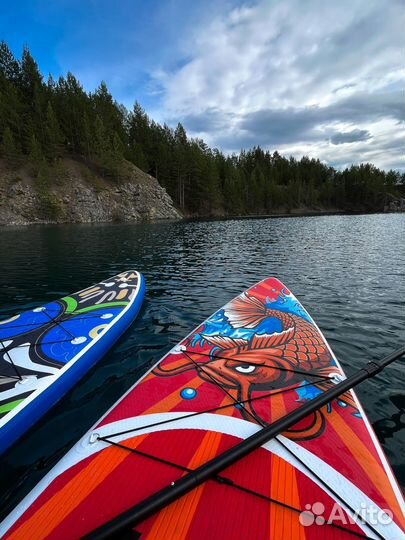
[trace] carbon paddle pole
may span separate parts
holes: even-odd
[[[114,537],[121,538],[124,531],[134,527],[138,524],[164,508],[236,462],[271,440],[322,407],[365,380],[373,377],[380,372],[387,366],[405,354],[405,345],[378,362],[371,361],[364,367],[351,376],[338,383],[334,386],[290,413],[257,432],[228,450],[197,468],[170,485],[151,496],[97,529],[84,538],[91,540],[100,540]]]

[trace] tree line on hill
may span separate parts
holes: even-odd
[[[270,213],[279,209],[289,210],[300,207],[351,210],[376,210],[381,208],[386,193],[395,194],[398,186],[405,183],[405,176],[393,170],[386,172],[370,164],[362,164],[338,171],[316,159],[304,157],[299,160],[257,147],[231,155],[225,155],[217,149],[209,148],[203,140],[189,137],[180,122],[175,129],[165,124],[161,125],[150,118],[137,102],[130,112],[113,98],[104,82],[93,92],[86,92],[75,76],[70,73],[56,81],[50,75],[46,82],[28,48],[24,48],[21,59],[16,59],[6,43],[0,43],[0,156],[10,168],[29,167],[32,174],[41,180],[55,163],[67,155],[96,167],[99,173],[112,182],[120,178],[123,163],[126,159],[153,176],[165,187],[179,208],[188,214],[203,215],[225,213],[231,215]],[[42,182],[43,189],[52,182],[52,176],[47,183]]]

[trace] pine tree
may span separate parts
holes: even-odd
[[[29,47],[24,47],[21,63],[21,77],[20,75],[21,85],[22,89],[26,95],[30,100],[34,99],[35,89],[42,87],[43,79],[38,67],[38,65],[32,56],[28,48]]]
[[[62,156],[63,150],[63,136],[57,119],[51,104],[49,101],[47,106],[46,123],[46,131],[45,129],[46,136],[45,140],[47,157],[52,160],[54,160]]]
[[[122,161],[124,149],[123,144],[117,132],[114,132],[112,143],[112,156],[114,160],[118,162]]]
[[[123,159],[123,146],[122,142],[119,137],[119,135],[115,132],[112,138],[112,144],[106,162],[106,166],[109,170],[110,176],[117,177],[121,176]]]
[[[24,146],[23,138],[24,128],[23,118],[24,116],[23,105],[16,85],[8,81],[4,80],[3,90],[0,89],[0,138],[2,137],[2,133],[7,125],[10,128],[16,143],[20,146]]]
[[[28,158],[29,163],[31,170],[34,175],[37,175],[39,171],[44,165],[45,158],[43,154],[42,149],[35,135],[36,134],[32,134],[30,142],[30,146]]]
[[[384,172],[369,164],[354,166],[338,172],[314,158],[288,159],[277,153],[256,147],[225,158],[217,149],[211,150],[202,140],[189,138],[182,123],[173,128],[159,124],[150,119],[138,102],[130,113],[114,100],[105,83],[101,83],[94,93],[87,93],[73,74],[69,73],[55,82],[50,76],[45,84],[35,60],[26,47],[20,60],[16,59],[7,45],[3,41],[0,45],[0,156],[9,167],[16,167],[25,159],[36,175],[40,172],[43,179],[47,178],[45,158],[51,161],[65,154],[84,157],[95,164],[111,179],[120,175],[124,158],[129,160],[146,172],[156,176],[179,206],[187,212],[206,214],[222,210],[230,214],[257,213],[304,204],[311,207],[321,202],[322,206],[346,209],[379,209],[386,193],[399,194],[405,178],[395,171]]]
[[[129,141],[129,156],[135,165],[146,172],[150,172],[149,160],[148,160],[150,148],[150,128],[149,119],[145,112],[138,102],[135,102],[132,113],[129,116],[128,122],[129,126],[128,143]]]
[[[81,153],[89,159],[92,153],[93,147],[93,141],[90,122],[87,112],[85,112],[83,118],[81,133],[80,142],[80,147]]]
[[[0,77],[2,76],[7,80],[12,82],[16,82],[20,76],[20,65],[7,45],[3,40],[0,44]]]
[[[14,168],[18,166],[20,162],[20,153],[18,147],[16,143],[13,134],[8,126],[4,129],[1,145],[1,155],[5,161],[10,167]]]
[[[186,206],[186,183],[188,178],[190,178],[190,174],[187,165],[187,158],[188,142],[186,132],[181,123],[178,124],[174,132],[174,159],[176,171],[175,170],[177,188],[176,189],[176,199],[181,209],[184,210]],[[196,181],[196,175],[193,180]],[[197,160],[195,160],[195,165]]]
[[[98,114],[95,119],[94,128],[94,156],[99,159],[103,159],[108,151],[108,147],[107,134],[102,120]]]
[[[110,141],[102,119],[98,115],[95,120],[94,129],[93,159],[100,168],[103,174],[109,175],[114,165],[112,158],[112,146]]]

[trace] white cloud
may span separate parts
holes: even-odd
[[[164,90],[159,117],[171,121],[183,120],[192,135],[202,136],[212,145],[218,145],[226,151],[238,150],[242,145],[262,144],[299,155],[307,152],[333,164],[357,162],[369,159],[384,167],[401,164],[397,139],[403,132],[403,127],[394,122],[388,108],[404,81],[402,26],[403,4],[395,0],[342,0],[338,3],[313,0],[268,1],[264,0],[252,5],[229,9],[184,35],[184,51],[189,59],[174,71],[165,71],[164,67],[152,74]],[[336,112],[330,119],[315,115],[306,119],[309,123],[304,130],[296,130],[296,140],[285,142],[286,111],[304,111],[309,107]],[[368,132],[363,141],[347,141],[333,146],[329,140],[337,131],[339,104],[356,100],[370,116],[342,111],[340,132]],[[381,111],[373,115],[373,106]],[[388,104],[384,112],[384,99]]]

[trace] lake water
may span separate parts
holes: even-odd
[[[166,352],[206,317],[249,286],[269,276],[277,276],[295,293],[320,326],[348,375],[371,359],[378,359],[404,344],[405,338],[405,214],[335,216],[276,219],[215,221],[180,223],[37,226],[0,229],[0,318],[68,294],[127,269],[139,269],[145,276],[149,288],[144,307],[135,323],[118,344],[77,387],[1,460],[0,511],[3,516],[126,389]],[[405,487],[405,421],[404,360],[393,364],[377,377],[362,384],[357,392],[374,426],[401,485]]]

